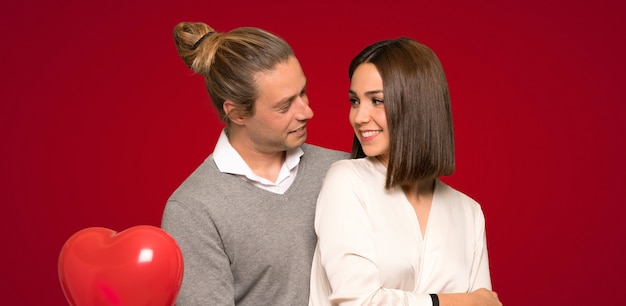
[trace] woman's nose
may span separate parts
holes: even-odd
[[[362,105],[358,105],[357,107],[351,109],[351,114],[354,116],[352,116],[355,123],[366,123],[368,122],[370,118],[369,109],[366,107]]]

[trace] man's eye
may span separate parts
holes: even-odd
[[[279,108],[277,108],[277,111],[282,113],[287,112],[290,108],[292,103],[286,103],[282,105],[281,104]]]

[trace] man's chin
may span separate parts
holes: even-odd
[[[295,137],[290,137],[287,142],[286,144],[288,147],[288,149],[293,149],[299,147],[306,142],[307,137],[306,132],[305,134],[299,137],[293,138]]]

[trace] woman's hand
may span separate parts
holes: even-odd
[[[472,305],[485,305],[501,306],[502,304],[500,301],[496,292],[483,288],[474,291],[469,294],[472,295],[473,302],[472,300]]]
[[[496,292],[483,288],[479,289],[469,293],[439,294],[440,306],[501,306],[503,305],[500,301]]]

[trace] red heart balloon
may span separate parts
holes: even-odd
[[[60,253],[58,265],[58,271],[62,289],[70,305],[86,306],[97,305],[144,305],[167,306],[174,305],[181,285],[183,273],[183,260],[181,252],[175,240],[160,228],[141,224],[118,233],[110,229],[99,227],[86,228],[77,232],[66,241]]]

